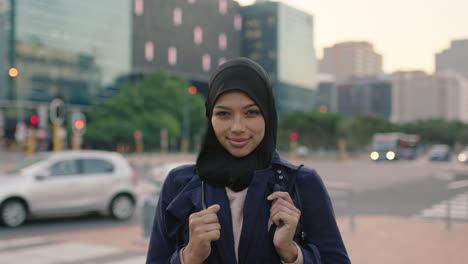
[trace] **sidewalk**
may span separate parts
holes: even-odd
[[[349,232],[349,218],[342,218],[338,220],[347,249],[353,263],[362,264],[395,264],[415,263],[436,264],[458,264],[467,263],[468,257],[468,223],[454,223],[450,232],[446,231],[443,222],[430,222],[405,218],[380,216],[363,216],[356,218],[356,232]],[[21,245],[21,240],[0,241],[0,263],[65,264],[83,264],[98,263],[131,264],[144,263],[147,244],[141,240],[142,234],[140,226],[131,226],[124,228],[109,228],[70,232],[49,235],[38,238],[27,238],[38,240],[31,245]]]
[[[377,216],[364,216],[356,218],[356,232],[349,232],[349,219],[343,218],[338,220],[348,252],[353,263],[364,264],[373,264],[377,263],[382,264],[415,264],[419,263],[430,264],[459,264],[468,263],[468,223],[464,222],[454,223],[450,231],[445,231],[445,226],[443,221],[433,221],[435,222],[397,217]]]

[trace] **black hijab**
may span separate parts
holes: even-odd
[[[226,62],[217,68],[210,78],[207,98],[205,103],[206,115],[209,125],[196,164],[198,175],[201,180],[217,186],[223,186],[228,187],[234,191],[240,191],[248,187],[252,179],[254,170],[266,168],[270,165],[276,146],[277,122],[277,116],[271,83],[267,74],[263,68],[255,62],[247,58],[236,58]],[[259,107],[265,120],[265,135],[262,141],[256,149],[246,156],[241,158],[232,156],[218,141],[211,123],[211,119],[213,112],[213,108],[217,99],[224,93],[230,91],[239,91],[243,92],[253,100]]]

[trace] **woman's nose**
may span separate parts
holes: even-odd
[[[242,117],[236,116],[233,121],[231,128],[232,132],[241,132],[245,131],[245,123]]]

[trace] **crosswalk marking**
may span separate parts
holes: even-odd
[[[468,192],[464,192],[457,195],[451,199],[448,200],[450,204],[450,218],[456,220],[468,220]],[[447,200],[441,202],[432,206],[432,207],[423,210],[415,217],[420,218],[431,218],[442,219],[447,217]]]
[[[23,263],[46,264],[73,264],[77,263],[84,264],[108,264],[112,263],[121,264],[136,264],[145,262],[145,254],[133,252],[107,246],[86,244],[71,242],[66,242],[50,240],[43,238],[29,238],[27,239],[18,239],[1,241],[0,246],[0,263]]]
[[[45,243],[48,240],[42,237],[27,237],[29,238],[10,239],[4,240],[0,240],[0,251],[2,250],[6,250],[10,248],[17,247],[23,247],[35,244]]]

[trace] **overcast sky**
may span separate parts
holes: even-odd
[[[449,47],[451,39],[468,39],[468,0],[337,0],[283,0],[281,1],[313,15],[315,23],[315,46],[317,55],[321,59],[323,48],[342,41],[361,40],[366,40],[372,43],[376,51],[383,55],[383,66],[385,71],[389,72],[397,70],[411,70],[420,69],[432,73],[435,67],[434,54]],[[251,4],[255,0],[236,0],[242,5]]]

